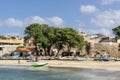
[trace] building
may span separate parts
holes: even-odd
[[[97,51],[101,53],[102,53],[103,50],[107,52],[110,56],[115,57],[120,57],[120,46],[119,48],[120,44],[120,40],[116,40],[114,37],[110,37],[100,34],[91,34],[93,35],[88,34],[81,32],[83,33],[79,33],[84,36],[85,40],[86,41],[90,43],[90,48],[91,46],[90,50],[90,54],[95,54],[96,52]]]
[[[10,37],[3,36],[7,38],[4,38],[6,39],[0,38],[0,57],[1,57],[6,54],[8,54],[15,50],[18,46],[23,46],[24,42],[23,38],[17,36],[15,37],[11,36],[13,37],[8,36]]]

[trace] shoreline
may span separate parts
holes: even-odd
[[[93,61],[70,61],[56,60],[41,60],[38,62],[44,63],[48,63],[48,67],[51,68],[55,68],[70,69],[82,69],[80,68],[87,69],[98,69],[102,70],[115,71],[120,71],[120,62],[110,61],[105,62]],[[20,60],[20,63],[18,63],[18,60],[0,60],[0,66],[16,66],[20,67],[24,66],[27,67],[31,67],[31,64],[35,63],[39,63],[37,62],[28,62],[25,60]]]

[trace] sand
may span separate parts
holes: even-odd
[[[48,67],[55,68],[81,68],[96,69],[101,69],[115,71],[120,71],[120,62],[110,61],[105,62],[99,61],[70,61],[56,60],[41,60],[38,62],[47,63],[45,62],[49,63],[48,66]],[[32,66],[30,65],[37,62],[28,62],[25,60],[20,60],[20,63],[18,63],[18,60],[0,60],[0,65],[9,65],[7,66],[12,65],[16,65],[14,66],[19,65],[17,66],[21,65],[25,65]]]

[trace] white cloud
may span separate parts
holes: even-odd
[[[57,26],[61,26],[65,23],[64,22],[60,17],[54,16],[56,17],[48,18],[47,18],[49,22],[50,23],[51,23]]]
[[[93,13],[99,11],[94,5],[83,5],[80,7],[80,11],[84,13]]]
[[[4,26],[13,27],[24,27],[28,25],[33,23],[46,24],[52,25],[59,26],[63,25],[64,21],[59,17],[55,16],[55,17],[46,18],[42,18],[38,16],[30,16],[32,17],[28,17],[22,20],[20,20],[13,18],[9,18],[5,20],[0,20],[0,26]]]
[[[6,33],[5,35],[17,36],[20,36],[20,33]]]
[[[79,27],[84,27],[85,25],[85,24],[80,22],[80,23],[75,26]]]
[[[34,23],[47,24],[47,22],[42,18],[38,16],[31,16],[33,17],[28,17],[23,20],[24,24],[24,25],[28,25]]]
[[[25,25],[28,25],[34,23],[46,24],[59,26],[63,25],[64,21],[59,17],[55,16],[55,17],[46,18],[42,18],[38,16],[32,16],[34,17],[29,17],[25,19],[23,20],[25,21],[23,21]]]
[[[76,27],[74,28],[81,28],[86,26],[86,24],[81,20],[76,20],[76,26],[75,24]]]
[[[106,29],[107,28],[103,28],[99,31],[102,31],[100,32],[106,35],[109,35],[110,37],[111,33],[110,30]]]
[[[119,2],[120,0],[102,0],[102,4],[104,5],[111,4],[115,2]]]
[[[110,36],[112,35],[111,31],[107,28],[103,28],[95,29],[89,29],[79,28],[78,31],[83,32],[85,32],[89,34],[95,34],[100,33],[105,35]]]
[[[23,22],[19,20],[12,18],[10,18],[6,20],[3,22],[3,25],[8,26],[13,26],[22,27],[23,26]]]
[[[92,23],[100,27],[109,27],[110,28],[120,25],[120,10],[111,10],[103,12],[102,12],[98,14],[97,13],[95,17],[91,19],[91,23]]]
[[[81,32],[85,32],[89,34],[95,34],[100,32],[100,30],[93,29],[89,29],[79,28],[78,30]]]

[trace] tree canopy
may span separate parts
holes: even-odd
[[[68,49],[69,52],[71,49],[72,48],[76,48],[80,50],[82,50],[82,48],[85,44],[84,37],[78,34],[78,32],[72,28],[60,28],[52,26],[50,26],[46,24],[39,24],[35,23],[33,24],[32,24],[26,27],[25,31],[23,32],[27,35],[24,37],[28,37],[25,39],[28,39],[32,37],[34,38],[34,44],[37,46],[38,43],[40,43],[40,48],[41,46],[44,50],[47,56],[48,55],[49,55],[50,52],[52,47],[54,46],[58,51],[58,54],[60,50],[62,50],[66,45]]]
[[[2,39],[6,40],[7,38],[7,37],[0,35],[0,39]]]
[[[120,26],[117,27],[112,29],[112,30],[115,35],[117,39],[120,38]]]

